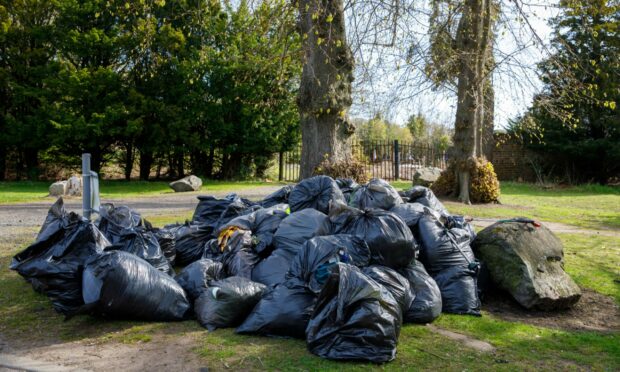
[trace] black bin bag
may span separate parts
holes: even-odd
[[[418,222],[424,213],[424,205],[417,203],[402,203],[404,204],[399,204],[391,208],[390,211],[400,217],[406,224],[410,228],[412,232],[416,232]]]
[[[222,199],[219,199],[212,196],[198,196],[199,202],[194,212],[192,222],[202,225],[209,225],[215,230],[235,217],[251,212],[256,204],[250,200],[242,198],[235,194],[231,194]]]
[[[238,227],[238,228],[251,231],[254,244],[254,250],[261,255],[266,256],[270,253],[273,247],[273,237],[283,219],[288,216],[286,211],[288,204],[280,204],[267,208],[262,208],[250,213],[233,219],[220,228],[221,231],[231,227]]]
[[[175,260],[177,265],[185,266],[202,258],[204,251],[205,244],[210,240],[215,237],[214,228],[208,225],[199,225],[191,223],[187,223],[184,225],[177,227],[175,240],[176,258]]]
[[[252,275],[252,280],[266,285],[271,286],[284,282],[286,274],[290,266],[292,260],[297,254],[305,242],[315,236],[327,218],[325,214],[314,209],[305,209],[300,211],[292,213],[282,220],[273,238],[273,242],[275,249],[269,256],[261,261],[253,268]]]
[[[424,324],[433,322],[442,313],[442,298],[440,290],[436,282],[426,271],[422,263],[418,261],[414,261],[408,267],[398,270],[409,282],[412,290],[415,295],[414,299],[408,310],[403,313],[403,318],[405,322],[418,323]]]
[[[171,266],[175,265],[176,252],[175,237],[174,231],[169,229],[162,229],[154,228],[152,230],[159,244],[164,255],[169,262]]]
[[[217,258],[223,265],[226,276],[238,276],[251,279],[253,267],[260,261],[260,258],[253,249],[253,243],[251,231],[239,229],[233,227],[228,231],[231,231],[231,235],[223,234],[227,237],[223,238],[221,234],[218,240],[220,249],[223,253]]]
[[[266,336],[287,337],[304,339],[306,326],[313,312],[316,295],[308,290],[305,283],[297,279],[291,279],[266,290],[258,303],[242,324],[236,329],[236,333],[243,334],[254,334]]]
[[[425,212],[418,222],[417,236],[419,237],[420,247],[419,259],[423,262],[431,275],[433,275],[445,269],[457,266],[467,266],[472,263],[476,262],[473,252],[469,243],[470,237],[467,230],[457,228],[449,229],[440,221],[440,217],[430,209],[426,208]]]
[[[274,242],[276,250],[285,250],[295,256],[304,242],[318,235],[319,231],[327,219],[327,215],[315,209],[305,209],[300,211],[292,213],[282,220],[274,236]]]
[[[410,283],[407,279],[396,271],[385,266],[377,265],[372,265],[362,269],[363,273],[387,289],[398,303],[404,316],[411,306],[415,296]]]
[[[111,203],[105,203],[100,205],[99,216],[97,223],[99,229],[113,245],[122,235],[123,231],[127,229],[131,229],[142,225],[142,218],[140,214],[127,206],[115,206]]]
[[[356,208],[363,209],[376,208],[385,210],[389,210],[395,206],[403,203],[402,199],[396,190],[386,181],[382,179],[372,178],[367,185],[359,187],[351,198],[349,204]]]
[[[211,282],[226,278],[223,267],[223,264],[209,259],[200,259],[187,266],[175,276],[175,279],[180,286],[185,290],[188,298],[192,301],[196,299],[208,287]]]
[[[306,326],[311,314],[316,296],[329,276],[330,268],[340,262],[349,262],[355,265],[364,266],[368,264],[370,256],[369,250],[366,244],[361,238],[348,235],[335,235],[315,237],[305,242],[300,250],[291,263],[290,268],[286,274],[286,280],[268,291],[242,325],[237,329],[237,333],[248,333],[272,336],[303,338]]]
[[[419,203],[434,210],[442,215],[450,215],[445,207],[434,194],[431,189],[423,186],[415,186],[410,189],[400,193],[401,196],[407,198],[409,203]]]
[[[320,231],[318,235],[347,234],[354,235],[363,239],[368,244],[371,254],[371,263],[396,268],[407,266],[416,256],[416,243],[411,231],[401,218],[391,212],[378,209],[359,210],[342,204],[334,204],[328,218]]]
[[[278,204],[288,204],[288,199],[290,194],[294,187],[290,185],[286,185],[266,197],[258,203],[264,208],[268,208],[274,206]]]
[[[263,284],[253,282],[245,278],[232,276],[222,280],[212,282],[196,301],[194,305],[196,317],[201,325],[211,331],[220,328],[235,327],[241,324],[260,299],[265,287]]]
[[[152,321],[174,321],[184,319],[189,308],[190,304],[183,289],[174,279],[158,270],[139,257],[122,251],[110,251],[100,255],[91,257],[85,267],[82,280],[83,299],[85,304],[78,313],[90,313],[111,318],[134,319]]]
[[[340,263],[332,269],[332,273],[318,297],[315,309],[306,329],[306,339],[309,352],[328,359],[368,361],[376,363],[388,362],[395,358],[398,339],[402,322],[402,313],[399,305],[389,291],[364,274],[357,267]]]
[[[360,186],[356,181],[350,178],[337,178],[335,181],[343,194],[347,203],[349,202],[352,196],[355,192]]]
[[[284,250],[275,250],[271,255],[257,263],[252,270],[252,280],[268,286],[272,286],[284,282],[286,273],[288,272],[292,260],[294,259],[295,255]]]
[[[290,211],[294,212],[308,208],[312,208],[325,213],[329,213],[329,207],[331,202],[345,202],[344,197],[337,184],[330,176],[315,176],[303,180],[296,185],[289,196]]]
[[[98,226],[100,230],[108,239],[113,245],[109,249],[125,251],[144,259],[160,271],[170,274],[174,274],[172,267],[163,252],[150,224],[146,220],[144,224],[141,215],[127,206],[122,206],[116,207],[111,203],[107,203],[102,205],[99,212],[100,217],[98,221]]]
[[[421,248],[419,257],[437,283],[442,294],[442,304],[443,312],[461,314],[480,315],[480,303],[477,292],[477,278],[479,265],[470,246],[470,232],[466,229],[456,228],[448,229],[440,220],[436,213],[427,208],[418,225],[418,233],[420,237]]]
[[[143,259],[157,269],[170,275],[174,275],[173,269],[163,252],[155,235],[141,226],[122,230],[119,236],[115,240],[114,244],[106,249],[109,250],[119,250],[133,254]]]
[[[10,265],[10,269],[15,270],[30,283],[34,289],[47,295],[50,299],[56,311],[66,315],[74,311],[83,305],[81,274],[86,260],[93,256],[102,254],[104,249],[110,244],[93,223],[74,213],[68,213],[64,210],[62,198],[59,198],[50,209],[43,225],[40,230],[35,242],[23,251],[14,256]]]
[[[456,266],[443,270],[435,275],[434,278],[441,292],[442,300],[442,311],[446,313],[481,316],[480,309],[480,301],[478,296],[477,279],[478,272],[474,269],[473,270],[465,266]]]
[[[341,235],[323,236],[315,237],[307,241],[292,262],[289,270],[286,275],[286,279],[297,279],[303,282],[311,292],[318,294],[328,278],[331,268],[340,262],[346,263],[361,267],[367,266],[370,259],[370,252],[368,246],[361,238],[350,235],[340,234]]]

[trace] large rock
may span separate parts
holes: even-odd
[[[544,310],[550,310],[570,307],[578,301],[581,295],[580,289],[563,269],[563,247],[561,242],[549,229],[544,226],[537,227],[530,223],[516,222],[498,222],[480,231],[472,245],[476,256],[487,265],[493,282],[500,288],[506,290],[523,306],[527,308],[538,308]]]
[[[75,176],[71,176],[67,182],[67,188],[65,194],[71,196],[81,196],[82,194],[82,178]]]
[[[169,186],[176,192],[185,192],[196,191],[200,190],[202,185],[202,181],[200,178],[193,175],[191,175],[170,183]]]
[[[423,186],[428,187],[438,179],[442,171],[440,168],[432,167],[421,168],[416,170],[413,177],[413,186],[419,185]]]
[[[56,197],[65,195],[68,187],[68,185],[67,181],[58,181],[49,186],[49,195],[52,196],[56,196]]]

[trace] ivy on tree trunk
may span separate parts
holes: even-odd
[[[458,78],[458,100],[455,124],[454,144],[456,165],[456,194],[459,200],[465,203],[470,203],[469,193],[471,176],[470,171],[476,157],[480,156],[482,128],[485,116],[485,98],[486,66],[491,48],[492,24],[492,0],[465,0],[464,5],[464,11],[458,27],[457,48],[460,53],[460,62]]]
[[[299,26],[302,40],[303,60],[303,68],[298,99],[302,140],[300,175],[302,179],[312,176],[315,168],[324,160],[337,161],[343,160],[350,155],[350,138],[354,131],[354,126],[346,119],[351,102],[351,83],[353,79],[353,58],[345,37],[345,30],[342,0],[302,0],[298,2],[300,15]]]

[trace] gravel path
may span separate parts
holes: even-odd
[[[169,194],[150,196],[105,200],[101,202],[111,202],[117,205],[126,205],[138,211],[145,216],[154,216],[189,212],[194,210],[198,201],[196,197],[200,195],[211,195],[222,197],[234,191],[209,192],[198,192]],[[42,223],[50,206],[55,200],[50,197],[48,202],[42,202],[6,205],[0,205],[0,239],[23,233],[23,228],[38,228]],[[620,230],[609,229],[605,230],[598,230],[586,229],[575,226],[552,222],[543,222],[546,226],[556,233],[569,233],[598,235],[620,237]],[[236,192],[241,196],[253,200],[260,200],[282,186],[260,186]],[[67,210],[81,213],[81,198],[70,198],[65,200],[65,206]],[[499,220],[491,218],[475,218],[473,222],[475,226],[484,228]]]
[[[193,211],[198,203],[197,196],[202,195],[213,195],[222,198],[231,192],[215,192],[207,193],[203,191],[199,192],[182,193],[118,199],[101,200],[102,203],[111,202],[117,205],[126,205],[138,211],[145,216],[163,215]],[[8,238],[14,235],[23,234],[23,228],[39,228],[43,222],[48,210],[55,200],[51,196],[47,202],[26,203],[20,204],[0,205],[0,238]],[[262,186],[254,188],[245,189],[236,193],[241,196],[253,200],[259,200],[280,188],[282,186]],[[66,198],[64,207],[69,211],[74,211],[81,214],[83,201],[79,198]]]

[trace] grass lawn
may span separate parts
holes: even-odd
[[[497,350],[493,353],[478,352],[420,325],[404,325],[401,332],[396,360],[380,367],[364,363],[337,362],[321,359],[309,353],[303,340],[276,339],[236,335],[231,328],[208,332],[193,321],[174,323],[151,323],[131,321],[111,321],[85,316],[78,316],[67,322],[53,310],[46,296],[34,292],[22,278],[7,269],[11,257],[30,243],[37,228],[24,228],[15,239],[0,242],[0,332],[4,337],[35,341],[53,338],[62,341],[88,340],[95,343],[116,342],[133,344],[149,342],[157,336],[175,337],[196,336],[194,351],[200,355],[208,366],[215,369],[328,370],[379,368],[389,370],[417,369],[458,371],[469,370],[620,370],[620,334],[616,332],[564,331],[503,320],[485,311],[480,319],[469,316],[443,315],[434,323],[437,327],[464,334],[492,344]],[[565,244],[566,268],[580,286],[611,296],[620,304],[619,265],[620,243],[617,238],[605,236],[582,236],[566,234],[558,234]],[[185,214],[165,216],[144,216],[159,225],[184,219]]]
[[[168,186],[168,182],[160,181],[132,181],[130,182],[118,180],[100,180],[100,187],[101,197],[106,199],[125,198],[149,196],[154,196],[174,193],[172,189]],[[50,182],[39,181],[35,182],[27,181],[21,181],[17,182],[0,182],[0,204],[24,203],[33,202],[52,202],[51,198],[47,197]],[[202,192],[206,193],[211,192],[223,192],[231,190],[239,191],[260,186],[269,186],[278,185],[278,183],[257,181],[227,181],[203,180]]]
[[[563,223],[587,228],[598,229],[612,228],[620,229],[620,187],[593,185],[586,185],[567,187],[558,187],[547,189],[531,184],[508,182],[501,182],[501,204],[483,205],[468,205],[448,200],[443,203],[452,214],[464,214],[476,217],[501,218],[505,217],[524,216],[539,220]],[[406,189],[410,187],[410,182],[394,182],[395,188]]]

